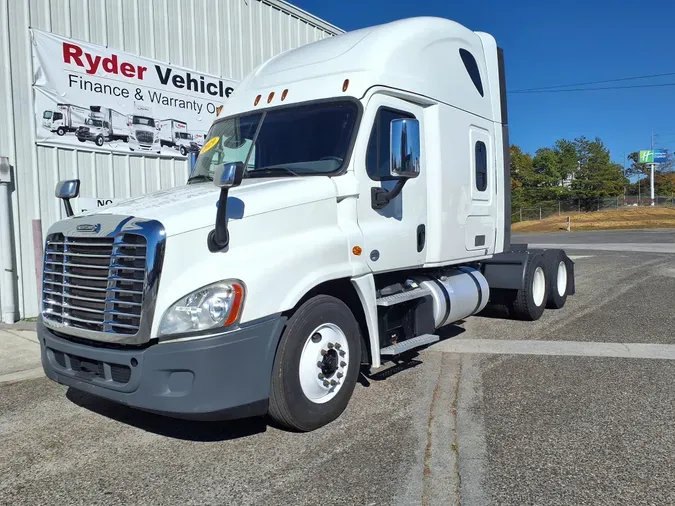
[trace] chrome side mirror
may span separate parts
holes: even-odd
[[[217,167],[214,174],[214,184],[218,187],[222,189],[235,187],[240,185],[243,177],[244,165],[242,162],[235,162],[231,163],[223,164]]]
[[[421,148],[419,124],[419,120],[406,118],[404,119],[395,119],[391,121],[390,130],[390,175],[394,177],[402,178],[414,178],[418,176],[420,172],[420,164]]]
[[[57,183],[55,189],[55,196],[63,200],[67,216],[69,217],[74,214],[70,201],[71,198],[75,198],[79,196],[80,184],[80,179],[74,179],[72,180],[62,180]]]
[[[405,118],[392,120],[390,124],[390,176],[398,180],[395,186],[390,190],[379,187],[371,187],[371,205],[373,209],[378,210],[385,208],[388,204],[400,194],[407,180],[418,176],[420,171],[421,143],[420,139],[419,120]]]

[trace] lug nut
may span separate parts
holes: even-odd
[[[340,372],[337,372],[336,376],[338,377],[336,378],[342,378],[343,376],[344,375]]]
[[[311,339],[313,343],[317,343],[320,342],[322,337],[321,334],[317,333],[316,333],[312,335]]]
[[[327,387],[327,386],[331,385],[330,384],[328,380],[324,380],[323,383],[323,385]]]
[[[340,366],[344,368],[347,365],[346,362],[342,361],[340,362]]]
[[[323,367],[323,363],[322,361],[318,361],[317,363],[317,367],[321,368]]]
[[[341,344],[339,343],[335,343],[335,348],[339,350],[341,348]]]
[[[344,352],[346,351],[341,350],[339,353],[341,357],[344,357],[346,353]]]
[[[331,386],[336,386],[337,384],[338,383],[334,380],[331,380],[330,383]]]
[[[320,353],[321,353],[322,356],[325,356],[327,352],[325,349],[322,349]]]
[[[331,349],[334,347],[333,343],[329,342],[327,345],[328,348]]]
[[[319,373],[318,376],[318,378],[323,380],[325,377],[323,373]]]

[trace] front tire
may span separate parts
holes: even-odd
[[[57,130],[57,135],[61,136],[65,135],[66,132],[64,128],[63,127],[59,127]]]
[[[549,279],[547,275],[547,267],[543,255],[537,255],[531,257],[526,268],[524,288],[517,291],[515,299],[513,303],[513,309],[517,317],[523,320],[535,321],[541,317],[545,309],[549,288]]]
[[[180,149],[180,153],[182,156],[186,156],[187,155],[187,151],[185,147],[183,146],[181,146]]]
[[[96,145],[100,147],[101,146],[103,146],[104,142],[104,140],[102,136],[97,136],[95,140]]]
[[[311,431],[330,423],[341,415],[349,402],[358,378],[361,355],[361,337],[358,323],[347,305],[337,298],[326,295],[317,295],[302,304],[287,322],[276,355],[272,375],[269,408],[269,415],[278,423],[293,430]]]

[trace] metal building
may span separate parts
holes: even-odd
[[[44,146],[36,141],[34,46],[31,33],[33,29],[155,60],[206,74],[237,81],[256,66],[274,55],[343,31],[282,0],[0,0],[0,269],[1,320],[11,324],[19,318],[36,317],[39,311],[38,275],[41,268],[40,247],[33,238],[44,237],[50,225],[64,216],[63,207],[54,196],[55,185],[60,179],[77,178],[81,179],[81,195],[94,195],[108,199],[124,198],[186,183],[189,162],[181,156],[100,152],[92,142],[74,146]]]

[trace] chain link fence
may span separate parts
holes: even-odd
[[[545,201],[537,203],[531,206],[518,208],[513,212],[511,217],[513,223],[524,221],[540,220],[555,215],[560,216],[567,213],[576,212],[590,212],[629,207],[646,206],[652,206],[652,199],[639,195],[631,196],[605,198],[583,199],[567,199],[552,201]],[[675,207],[675,196],[656,196],[654,199],[654,206],[667,207]]]

